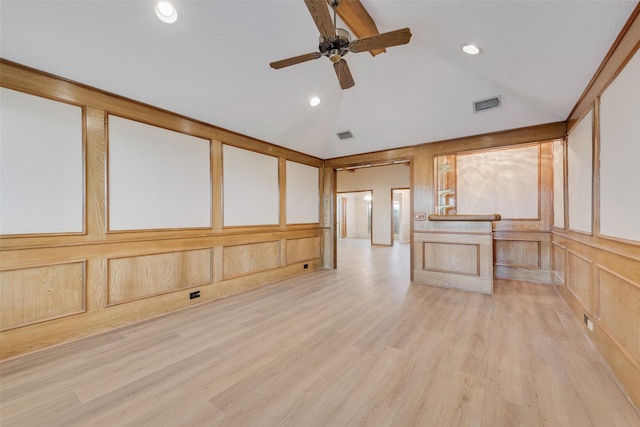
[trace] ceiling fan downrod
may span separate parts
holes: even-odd
[[[334,29],[337,29],[336,10],[340,3],[340,0],[332,0],[330,6],[332,7],[333,13],[333,19]]]
[[[335,35],[334,37],[326,38],[320,35],[319,45],[319,49],[322,54],[326,56],[334,63],[339,62],[344,55],[348,52],[349,45],[351,41],[351,35],[345,30],[337,27],[337,21],[336,8],[340,5],[340,0],[331,0],[330,5],[333,11],[333,23]]]

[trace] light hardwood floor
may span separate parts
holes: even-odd
[[[409,283],[409,246],[371,247],[366,240],[339,241],[339,270],[320,271],[100,335],[0,363],[1,397],[0,426],[312,426],[384,425],[405,426],[640,426],[640,417],[584,335],[561,298],[552,286],[498,281],[494,297]]]

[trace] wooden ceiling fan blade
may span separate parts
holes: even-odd
[[[268,65],[275,69],[279,69],[311,60],[317,59],[323,55],[318,52],[313,52],[311,53],[305,54],[285,59],[273,62]]]
[[[333,21],[325,0],[305,0],[305,3],[321,35],[327,38],[335,36],[335,30]]]
[[[360,39],[380,34],[375,23],[362,4],[359,0],[342,0],[336,10],[336,12],[340,18],[351,31],[355,38]],[[374,56],[380,53],[386,52],[385,48],[371,50],[370,53]],[[332,0],[326,0],[330,6]]]
[[[338,78],[340,85],[343,90],[353,87],[355,84],[349,68],[347,63],[343,58],[339,61],[334,63],[334,69]]]
[[[412,35],[408,27],[403,29],[397,30],[365,38],[352,41],[349,48],[352,52],[357,52],[370,51],[370,50],[400,45],[408,43]]]

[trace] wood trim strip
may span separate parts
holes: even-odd
[[[640,4],[637,4],[626,23],[597,70],[567,118],[567,133],[571,131],[582,117],[587,113],[590,106],[594,99],[602,94],[610,84],[617,76],[634,54],[640,47]]]
[[[502,217],[498,214],[482,215],[450,215],[430,214],[428,217],[429,221],[487,221],[491,222],[496,221],[500,221]]]
[[[592,201],[592,218],[591,229],[594,236],[598,236],[600,233],[600,98],[598,95],[593,103],[592,139],[592,193],[591,197]]]
[[[288,159],[319,167],[324,163],[322,159],[225,129],[150,105],[70,80],[4,59],[0,58],[0,86],[75,105],[91,107],[115,115],[205,139],[222,141],[230,145],[277,157],[282,156]]]
[[[631,244],[628,242],[600,237],[595,237],[588,234],[570,230],[553,230],[552,235],[560,237],[586,245],[590,247],[635,260],[640,262],[640,245],[636,244]]]
[[[278,170],[279,192],[279,215],[280,229],[283,230],[285,229],[287,222],[287,188],[286,165],[286,159],[282,158],[278,158]]]

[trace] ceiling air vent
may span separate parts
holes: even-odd
[[[497,96],[495,97],[478,101],[474,101],[473,104],[474,113],[481,112],[501,107],[501,96]]]
[[[351,131],[343,131],[345,132],[341,132],[337,133],[337,135],[341,141],[342,140],[353,138],[353,133],[352,135]]]

